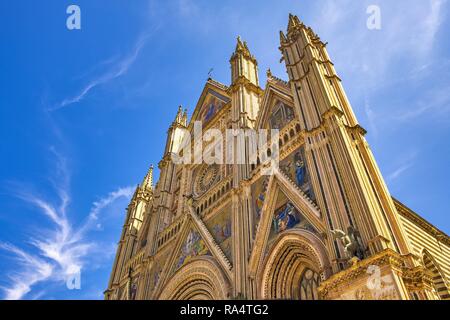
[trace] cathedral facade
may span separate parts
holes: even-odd
[[[285,82],[268,72],[264,90],[260,85],[257,62],[246,44],[238,38],[236,48],[231,57],[231,85],[224,85],[212,79],[207,80],[190,120],[181,107],[169,129],[163,157],[158,166],[160,173],[159,181],[153,185],[153,166],[136,190],[129,205],[107,289],[104,299],[297,299],[394,299],[409,300],[450,299],[450,238],[391,196],[364,136],[366,131],[359,125],[323,42],[315,33],[295,16],[290,15],[286,34],[280,31],[280,49],[289,79]],[[244,148],[231,158],[241,157],[244,161],[208,163],[204,162],[176,163],[174,156],[184,155],[187,145],[195,149],[194,142],[186,143],[186,134],[194,134],[196,123],[201,123],[203,132],[213,128],[217,134],[240,129],[277,132],[276,148],[271,142],[258,149],[256,160],[251,162],[252,152],[244,137]],[[219,150],[214,139],[202,139],[203,150]],[[275,166],[272,160],[275,150],[279,159]]]

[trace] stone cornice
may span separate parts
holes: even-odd
[[[273,83],[279,84],[284,86],[288,89],[290,89],[288,81],[286,81],[273,75],[270,70],[269,68],[267,71],[267,81]]]
[[[299,78],[295,79],[291,79],[291,81],[298,81],[304,79],[309,73],[311,65],[315,62],[318,64],[329,64],[333,65],[332,61],[331,61],[327,59],[322,60],[315,57],[312,57],[309,61],[305,63],[306,70],[304,75]],[[298,61],[291,64],[286,64],[286,67],[296,67],[305,58],[303,54]],[[333,77],[337,77],[340,81],[340,78],[336,75],[329,75],[325,74],[325,76],[332,78]]]
[[[229,94],[236,91],[242,86],[243,86],[250,91],[252,91],[258,94],[258,95],[262,95],[265,91],[260,87],[252,82],[244,76],[242,76],[242,75],[237,78],[229,88],[228,91]]]
[[[402,276],[404,282],[408,289],[412,291],[424,290],[432,290],[433,286],[433,277],[430,271],[426,269],[422,266],[418,266],[411,269],[405,269]]]
[[[450,237],[445,233],[437,228],[413,211],[407,207],[402,203],[398,199],[392,198],[397,209],[398,213],[434,237],[438,241],[450,247]]]
[[[356,279],[360,276],[367,273],[368,267],[372,265],[379,266],[389,265],[395,270],[402,272],[404,260],[401,255],[394,251],[390,249],[385,249],[385,250],[374,255],[368,258],[358,262],[346,269],[340,272],[333,275],[322,283],[318,289],[321,296],[326,297],[329,291],[331,291],[340,286],[344,284],[352,281]]]
[[[209,79],[207,81],[216,86],[220,88],[225,91],[229,90],[228,89],[228,86],[218,81],[211,78],[207,78]]]

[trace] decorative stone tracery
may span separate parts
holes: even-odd
[[[158,299],[163,300],[223,300],[229,298],[230,282],[226,275],[222,271],[215,261],[210,257],[200,257],[186,265],[176,272],[162,290]]]
[[[217,165],[206,165],[199,169],[194,186],[196,195],[200,196],[210,189],[217,181],[219,176],[219,166]]]
[[[257,63],[245,43],[239,39],[231,60],[232,82],[230,87],[208,78],[190,121],[181,106],[169,130],[163,158],[159,164],[160,176],[158,183],[153,187],[153,167],[136,190],[129,205],[108,288],[105,292],[105,299],[223,299],[236,298],[261,299],[416,299],[449,298],[450,238],[391,197],[364,136],[366,132],[358,123],[322,41],[295,16],[290,16],[287,36],[280,32],[280,45],[290,82],[278,79],[269,72],[265,89],[259,87]],[[203,120],[203,130],[250,129],[279,129],[279,168],[271,168],[271,176],[262,177],[270,165],[260,158],[252,165],[236,164],[211,165],[195,163],[175,165],[172,156],[180,152],[185,131],[193,131],[193,122]],[[332,230],[347,230],[350,226],[360,232],[365,254],[350,264],[344,258],[345,248],[332,238]],[[182,245],[194,238],[200,241],[189,244],[188,259],[179,259]],[[221,210],[227,210],[226,219],[219,219]],[[268,148],[264,152],[271,155],[274,149]],[[192,229],[199,233],[192,238]],[[419,254],[425,248],[431,252]],[[139,281],[133,281],[139,274]]]
[[[300,230],[291,230],[291,231],[281,234],[278,241],[274,245],[267,257],[263,263],[263,270],[261,274],[260,285],[260,298],[267,299],[301,299],[301,290],[300,286],[305,272],[310,271],[314,274],[318,274],[321,280],[325,280],[329,276],[330,266],[324,245],[315,235],[308,231]]]

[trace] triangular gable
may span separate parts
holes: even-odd
[[[213,237],[215,241],[220,247],[225,254],[229,261],[232,261],[232,212],[231,203],[227,203],[212,216],[205,221],[205,225]]]
[[[318,234],[317,230],[289,199],[282,190],[279,190],[276,199],[274,209],[272,213],[272,225],[269,232],[268,240],[269,244],[279,234],[285,231],[290,229],[297,228],[303,229]]]
[[[211,256],[211,252],[208,247],[205,241],[199,231],[193,226],[191,226],[187,233],[186,237],[183,242],[180,248],[178,254],[174,257],[176,257],[175,262],[171,270],[169,270],[169,273],[174,273],[190,262],[193,258],[205,255],[207,256]]]
[[[195,121],[201,121],[205,123],[209,122],[223,107],[231,101],[229,94],[227,93],[228,87],[222,84],[211,79],[208,79],[203,89],[199,99],[194,110],[193,114],[191,118],[191,125]]]
[[[272,109],[278,102],[282,102],[287,105],[293,107],[293,99],[290,91],[288,87],[279,83],[275,80],[269,79],[267,82],[260,108],[260,109],[256,124],[257,128],[261,128],[265,129],[269,127],[268,123],[269,119],[272,114]]]
[[[271,232],[275,232],[276,237],[286,231],[292,229],[300,229],[312,232],[320,236],[326,232],[326,227],[321,218],[321,214],[317,206],[293,183],[280,171],[275,170],[273,175],[270,179],[268,186],[267,197],[262,209],[261,221],[258,226],[256,236],[249,263],[250,273],[254,274],[256,271],[270,240]],[[282,200],[286,200],[284,204]]]
[[[172,255],[167,261],[167,263],[163,271],[163,277],[161,278],[155,291],[155,296],[159,295],[161,290],[174,274],[180,270],[191,261],[198,257],[205,256],[211,256],[216,259],[226,275],[231,279],[231,271],[232,267],[226,256],[223,252],[201,220],[192,212],[187,215],[187,219],[179,233]]]
[[[147,295],[151,298],[155,298],[154,295],[157,289],[166,266],[167,266],[167,262],[173,254],[173,249],[176,244],[170,244],[155,255],[153,262],[148,275],[149,278],[147,279],[148,291]]]

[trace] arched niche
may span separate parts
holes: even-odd
[[[319,238],[310,231],[302,230],[291,230],[280,235],[262,264],[263,268],[260,274],[259,286],[260,298],[265,299],[291,299],[295,300],[310,299],[319,299],[317,288],[321,282],[330,276],[331,269],[325,246]],[[308,290],[315,290],[312,294],[308,294]],[[307,291],[302,291],[302,287]]]
[[[162,290],[158,300],[224,300],[229,299],[230,281],[212,257],[199,257],[181,268],[174,274]]]
[[[422,257],[424,266],[432,275],[433,284],[437,294],[441,300],[450,300],[450,294],[448,288],[441,271],[439,266],[432,256],[427,250],[423,250]]]

